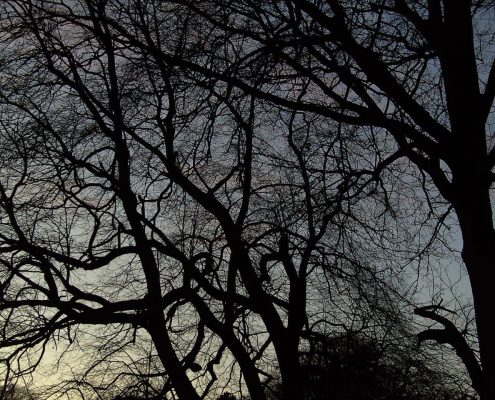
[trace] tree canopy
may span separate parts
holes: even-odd
[[[268,399],[267,382],[279,379],[281,399],[303,398],[304,351],[316,338],[353,337],[358,334],[372,338],[369,343],[398,343],[417,334],[413,310],[428,324],[418,337],[420,342],[451,344],[439,356],[451,361],[437,364],[440,376],[454,358],[462,368],[446,385],[469,382],[483,400],[494,397],[495,351],[490,323],[495,242],[490,195],[495,159],[491,129],[495,79],[493,60],[493,3],[486,1],[396,0],[336,1],[102,0],[5,0],[0,6],[0,355],[6,379],[33,374],[50,356],[50,347],[61,347],[59,366],[70,360],[71,378],[53,385],[51,391],[89,397],[103,394],[201,399],[227,388],[259,400]],[[419,300],[415,293],[423,270],[433,268],[452,254],[450,227],[462,234],[462,258],[471,282],[476,328],[460,308],[452,310],[436,298]],[[334,366],[327,379],[340,379]],[[138,387],[138,395],[125,390]]]

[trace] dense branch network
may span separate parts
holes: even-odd
[[[280,378],[282,398],[305,398],[298,379],[305,370],[301,349],[317,347],[331,336],[372,336],[391,343],[410,333],[409,319],[398,310],[414,301],[400,267],[424,256],[433,247],[452,208],[457,212],[464,238],[478,225],[465,226],[475,210],[460,193],[472,187],[482,198],[491,183],[492,152],[483,140],[495,92],[493,67],[481,91],[472,43],[461,40],[472,25],[471,10],[430,1],[413,6],[401,1],[358,2],[266,1],[259,2],[173,1],[7,1],[1,6],[0,115],[0,314],[1,318],[0,353],[8,374],[20,376],[36,371],[51,343],[63,343],[72,354],[94,351],[102,355],[75,378],[55,387],[59,391],[103,392],[134,378],[149,395],[195,399],[206,398],[220,388],[233,387],[255,399],[269,399],[269,383]],[[481,376],[492,370],[482,344],[482,371],[471,351],[473,385],[480,394],[490,390]],[[443,29],[461,38],[455,56]],[[469,265],[469,245],[463,254],[473,283],[478,270]],[[97,376],[112,365],[119,365],[114,376]],[[481,313],[475,292],[479,333]],[[410,237],[420,237],[418,245],[411,246]],[[464,120],[462,113],[479,116]],[[445,320],[432,319],[450,329]]]

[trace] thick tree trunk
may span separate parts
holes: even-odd
[[[185,370],[184,366],[182,366],[170,341],[163,317],[161,322],[150,322],[147,329],[152,339],[160,359],[164,367],[172,382],[174,388],[180,400],[200,400],[200,398],[188,377]]]
[[[480,358],[484,384],[480,395],[482,400],[495,400],[495,352],[494,319],[495,315],[494,311],[495,301],[494,303],[495,280],[494,272],[495,264],[495,239],[493,229],[480,230],[477,232],[472,232],[463,233],[464,241],[462,256],[467,267],[470,278],[476,316],[476,320],[480,351]]]
[[[483,385],[480,392],[480,396],[481,400],[495,400],[495,338],[493,334],[494,313],[493,308],[493,296],[494,286],[493,271],[491,271],[491,277],[486,276],[489,274],[479,274],[483,277],[473,277],[474,274],[470,274],[471,278],[473,293],[480,350],[481,364],[483,375]],[[484,267],[493,269],[494,251],[490,249],[487,254],[479,256],[477,261],[473,261],[479,266],[484,263]]]
[[[463,245],[462,256],[468,271],[472,288],[479,342],[481,367],[483,374],[483,385],[479,394],[482,400],[495,400],[495,340],[493,324],[495,315],[494,309],[495,305],[495,232],[493,228],[492,213],[488,187],[481,182],[465,181],[463,190],[458,190],[458,200],[455,205],[463,238]]]
[[[295,348],[288,343],[286,352],[281,360],[279,353],[278,356],[282,381],[282,395],[283,400],[302,399],[304,398],[302,377],[300,373],[299,362],[299,355],[297,347]]]

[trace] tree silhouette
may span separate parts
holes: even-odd
[[[0,387],[0,398],[3,400],[36,400],[39,398],[36,393],[23,386],[10,384]]]
[[[219,400],[235,400],[237,399],[235,395],[234,395],[229,392],[225,392],[216,399]]]
[[[318,339],[307,351],[301,352],[301,368],[298,383],[303,389],[303,399],[312,400],[332,398],[336,400],[381,399],[387,400],[400,399],[408,400],[431,399],[464,399],[475,398],[472,394],[451,384],[451,378],[438,371],[414,348],[406,345],[402,347],[400,355],[396,353],[398,349],[390,349],[373,340],[356,336],[350,337]],[[270,398],[277,399],[282,398],[280,379],[267,383],[267,388]]]
[[[425,190],[426,203],[441,195],[447,207],[431,203],[431,216],[443,224],[450,211],[454,211],[462,236],[462,256],[469,275],[473,295],[480,352],[481,383],[473,382],[483,399],[495,398],[495,345],[491,323],[493,296],[495,237],[490,196],[495,158],[492,128],[495,91],[495,69],[493,56],[493,1],[457,1],[425,0],[410,2],[398,0],[362,1],[326,1],[295,0],[285,1],[209,2],[183,1],[192,10],[210,23],[210,35],[220,40],[226,36],[231,43],[242,43],[233,57],[226,58],[221,50],[212,56],[214,68],[208,70],[192,59],[183,62],[188,67],[285,108],[325,117],[343,124],[359,127],[376,138],[376,151],[397,166],[395,160],[406,159],[417,168],[417,187]]]
[[[77,361],[77,366],[86,367],[68,383],[95,393],[129,372],[139,378],[144,370],[128,371],[121,358],[133,368],[136,357],[134,343],[147,336],[153,344],[155,358],[161,362],[151,373],[163,378],[161,393],[175,392],[180,398],[197,399],[209,392],[218,379],[215,367],[230,357],[236,360],[224,376],[240,373],[252,398],[261,399],[265,397],[258,366],[275,352],[285,382],[296,382],[300,339],[323,305],[315,302],[311,315],[306,309],[309,290],[327,292],[337,279],[349,291],[366,281],[378,283],[365,289],[382,297],[393,296],[386,279],[375,279],[375,269],[357,253],[353,232],[367,233],[369,221],[357,222],[349,216],[383,197],[379,188],[368,195],[368,188],[378,186],[365,170],[362,174],[351,169],[361,156],[338,137],[320,137],[314,145],[313,130],[320,123],[297,113],[268,109],[254,97],[228,87],[218,87],[161,57],[171,52],[207,57],[200,37],[192,44],[175,32],[178,25],[191,36],[197,28],[178,9],[163,7],[157,2],[71,2],[10,1],[2,3],[4,60],[1,91],[2,113],[2,142],[1,169],[5,171],[0,185],[2,289],[2,348],[6,350],[5,364],[17,373],[29,373],[39,365],[49,345],[60,342],[75,354],[79,351],[91,359]],[[164,40],[163,52],[143,51],[139,45],[147,40]],[[137,30],[130,42],[121,30]],[[265,130],[265,125],[275,118],[274,132]],[[288,395],[298,397],[296,385]]]
[[[197,400],[229,385],[257,400],[267,398],[263,377],[270,375],[269,366],[276,363],[285,399],[302,398],[300,352],[311,335],[328,331],[347,334],[376,329],[376,336],[401,327],[403,306],[414,302],[400,270],[415,257],[426,257],[441,226],[451,206],[430,190],[428,177],[419,176],[426,201],[419,195],[410,166],[401,159],[407,157],[432,179],[443,196],[457,212],[465,240],[465,258],[472,278],[479,333],[483,379],[477,390],[488,399],[491,355],[482,301],[487,295],[485,267],[474,267],[473,254],[488,262],[488,235],[475,250],[467,235],[487,234],[488,189],[479,187],[482,166],[469,164],[482,158],[464,129],[465,121],[445,122],[458,106],[446,84],[446,105],[440,78],[421,65],[436,57],[452,65],[448,53],[431,53],[418,33],[417,12],[401,2],[326,2],[184,2],[97,0],[71,1],[7,0],[0,5],[0,169],[0,346],[3,364],[12,375],[29,374],[39,367],[49,347],[64,346],[61,357],[73,357],[74,376],[62,385],[64,392],[100,394],[113,386],[124,386],[121,395],[142,396],[124,390],[152,386],[158,395]],[[397,13],[407,20],[410,30],[392,30]],[[465,138],[452,147],[442,144],[450,134]],[[470,149],[466,170],[459,162],[463,148]],[[445,6],[445,29],[452,29],[450,6]],[[477,111],[474,100],[468,97],[469,115]],[[472,186],[480,189],[468,200],[464,198]],[[419,236],[421,246],[411,246],[410,239]],[[153,345],[144,357],[142,343]],[[475,210],[471,201],[484,201]]]

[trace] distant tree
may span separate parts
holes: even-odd
[[[315,341],[308,350],[301,353],[301,368],[298,383],[302,388],[304,400],[334,399],[339,400],[390,400],[401,399],[405,400],[474,399],[475,397],[468,387],[457,387],[456,382],[432,365],[428,365],[428,359],[414,348],[402,344],[400,353],[395,353],[398,349],[387,349],[375,341],[358,337],[348,337]],[[267,391],[270,399],[282,399],[280,380],[275,380],[267,383]]]
[[[229,392],[226,392],[217,397],[217,400],[237,400],[237,398],[236,396]]]
[[[144,400],[148,398],[144,397],[143,397],[131,395],[125,395],[123,396],[119,395],[115,397],[114,400]]]
[[[0,388],[0,399],[5,400],[37,400],[38,396],[32,391],[24,387],[17,385],[6,385]]]

